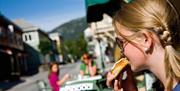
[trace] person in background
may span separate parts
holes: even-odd
[[[164,91],[180,91],[180,55],[178,50],[180,46],[180,40],[179,42],[180,36],[180,32],[179,25],[180,21],[179,16],[176,10],[169,0],[131,0],[131,2],[129,3],[124,4],[121,9],[117,13],[114,17],[113,22],[116,32],[117,35],[116,40],[117,43],[122,49],[123,54],[127,57],[131,66],[131,69],[135,72],[141,71],[144,70],[148,70],[152,72],[162,83],[164,87]],[[119,87],[124,84],[117,80],[113,81],[113,80],[115,76],[109,72],[107,76],[107,85],[109,86],[113,86],[115,91],[119,91],[123,89],[123,88]],[[130,86],[125,86],[128,87]],[[130,90],[133,91],[135,90]]]
[[[80,74],[82,77],[85,76],[90,76],[91,77],[96,75],[97,73],[97,69],[96,62],[92,60],[93,59],[89,56],[91,55],[85,54],[82,56],[82,60],[83,59],[81,64],[80,65]]]
[[[53,91],[60,91],[60,85],[61,85],[70,78],[69,74],[66,74],[60,81],[58,77],[59,77],[59,65],[56,63],[51,63],[50,65],[50,69],[48,79],[50,84]]]

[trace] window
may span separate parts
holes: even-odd
[[[6,37],[6,32],[4,27],[2,26],[0,26],[0,37]]]
[[[12,25],[8,25],[8,28],[12,34],[14,31],[14,26]]]
[[[23,42],[21,38],[18,39],[20,40],[18,40],[21,46],[23,46]]]
[[[27,39],[27,35],[25,35],[25,41],[29,40]]]
[[[14,44],[15,42],[15,36],[13,32],[12,33],[12,29],[13,31],[12,26],[7,26],[9,27],[5,29],[7,29],[7,32],[9,44]],[[10,27],[12,28],[9,28]],[[11,30],[10,31],[10,29],[11,29]]]
[[[23,45],[22,42],[22,41],[21,37],[18,37],[18,43],[21,47]]]
[[[18,36],[16,35],[14,35],[14,42],[17,46],[18,44]]]
[[[2,30],[3,32],[1,25],[0,27],[0,36],[2,36]]]
[[[31,40],[31,35],[29,35],[29,40]]]

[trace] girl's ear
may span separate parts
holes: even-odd
[[[141,50],[144,50],[145,53],[147,53],[151,52],[153,44],[153,40],[152,33],[148,31],[141,31],[142,34],[141,39],[142,37],[141,44],[143,49]]]

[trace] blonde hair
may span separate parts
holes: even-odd
[[[177,50],[177,47],[178,49],[180,43],[179,38],[180,34],[179,25],[179,17],[175,9],[171,3],[167,0],[133,0],[132,2],[123,6],[120,11],[116,12],[118,13],[114,16],[113,22],[116,28],[116,23],[119,23],[127,28],[132,31],[137,32],[145,29],[154,32],[158,36],[161,43],[161,44],[165,50],[165,61],[164,59],[165,64],[166,76],[167,80],[166,84],[165,89],[169,91],[172,90],[172,84],[174,79],[180,81],[180,55]]]

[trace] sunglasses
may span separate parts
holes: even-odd
[[[83,58],[84,60],[91,59],[89,57],[85,57]]]
[[[118,46],[121,50],[121,53],[124,54],[124,49],[125,47],[128,43],[128,41],[126,40],[123,41],[117,37],[115,39]]]
[[[82,59],[87,60],[89,58],[84,58]]]

